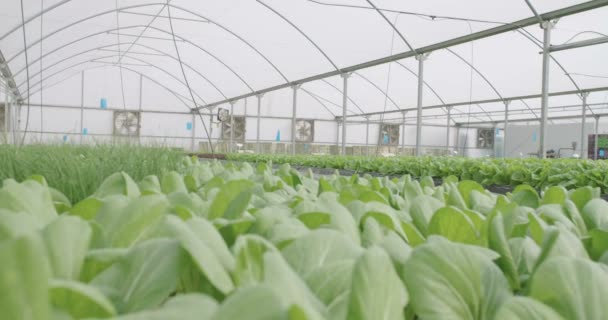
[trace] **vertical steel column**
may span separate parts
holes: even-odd
[[[339,154],[340,150],[339,151],[340,145],[340,128],[341,122],[337,120],[336,121],[336,146],[337,154]]]
[[[207,143],[209,152],[212,148],[213,130],[213,116],[214,118],[213,112],[213,108],[210,108],[209,111],[210,113],[209,118],[210,120],[209,125],[209,129]],[[204,121],[202,117],[201,116],[201,121]]]
[[[451,124],[451,115],[452,107],[450,106],[446,106],[447,112],[446,138],[446,149],[447,155],[450,155],[450,144]]]
[[[428,56],[428,54],[416,55],[416,60],[418,60],[418,82],[417,105],[416,133],[416,144],[415,155],[420,157],[421,153],[422,124],[423,100],[424,72],[424,61]]]
[[[505,107],[505,116],[503,134],[503,158],[507,158],[507,146],[506,148],[507,142],[507,137],[509,121],[509,110],[510,100],[506,100],[504,101]]]
[[[196,112],[199,112],[195,109],[193,110],[192,111],[192,120],[191,132],[191,148],[192,152],[196,152],[196,146],[195,135],[196,125],[195,127],[196,119]]]
[[[546,21],[541,24],[541,26],[544,32],[543,41],[543,48],[542,73],[541,118],[539,144],[539,157],[543,159],[546,158],[546,147],[547,127],[548,115],[549,93],[549,83],[550,59],[551,31],[555,24],[553,21]]]
[[[341,155],[346,155],[346,148],[347,134],[346,132],[347,126],[346,120],[348,101],[348,77],[351,75],[348,73],[344,73],[340,76],[343,78],[343,92],[342,125],[342,130],[341,151]]]
[[[593,159],[596,160],[598,159],[598,141],[599,125],[600,117],[601,116],[597,115],[595,117],[595,122],[594,137],[595,135],[594,144],[594,155]]]
[[[402,123],[401,142],[401,154],[404,154],[405,152],[405,139],[406,121],[406,116],[407,112],[403,110],[402,115]]]
[[[8,132],[9,122],[9,103],[8,105],[9,97],[9,86],[7,81],[4,88],[5,90],[4,116],[4,128],[3,132],[4,138],[4,143],[9,144]]]
[[[85,73],[83,70],[81,73],[81,98],[80,119],[80,135],[79,144],[83,145],[84,127],[84,89],[85,77]]]
[[[297,104],[297,89],[298,91],[300,85],[296,85],[292,86],[293,94],[292,115],[291,130],[292,148],[291,152],[293,156],[296,154],[296,126]]]
[[[458,124],[456,124],[456,150],[457,154],[461,152],[460,143],[460,125]],[[462,152],[463,154],[465,153],[463,152]],[[464,147],[463,150],[464,152]]]
[[[233,150],[234,140],[234,117],[233,113],[234,111],[234,107],[235,101],[231,101],[230,104],[230,124],[229,151],[231,153],[233,153],[234,149]]]
[[[370,116],[366,116],[366,137],[365,141],[366,149],[366,156],[370,157],[369,156],[369,132],[370,120]]]
[[[587,103],[587,98],[589,94],[588,92],[583,92],[581,93],[582,103],[582,107],[581,128],[580,150],[581,153],[579,158],[584,159],[588,157],[585,153],[585,144],[584,146],[585,140],[586,123]]]
[[[257,113],[256,117],[257,125],[256,131],[257,129],[256,136],[256,153],[260,153],[261,150],[260,145],[260,140],[261,120],[261,102],[263,95],[264,94],[258,94],[257,96],[256,94],[257,100]]]
[[[138,103],[139,105],[138,107],[140,119],[141,122],[142,111],[143,105],[143,76],[141,73],[139,76],[139,96]],[[141,135],[142,134],[138,135],[138,144],[141,145]]]

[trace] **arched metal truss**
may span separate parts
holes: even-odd
[[[271,61],[254,46],[248,41],[230,29],[219,23],[195,12],[182,7],[171,4],[163,3],[150,3],[144,4],[126,6],[104,11],[81,19],[59,28],[43,36],[39,39],[30,43],[23,49],[7,60],[7,63],[9,63],[18,56],[24,53],[28,49],[51,36],[84,22],[107,14],[120,12],[122,10],[146,7],[155,6],[170,6],[170,7],[193,15],[206,20],[232,35],[252,49],[270,65],[286,82],[289,82],[285,75],[277,68],[275,64]],[[48,12],[48,9],[34,16],[34,19],[45,12]],[[0,39],[13,32],[10,32],[4,35]],[[66,3],[73,0],[68,0],[62,3]],[[30,19],[26,20],[26,25],[30,20]]]
[[[50,68],[51,68],[61,63],[78,57],[84,54],[106,48],[124,45],[132,45],[154,51],[164,57],[170,58],[175,61],[179,61],[176,57],[157,49],[149,46],[132,42],[125,42],[121,43],[118,43],[101,46],[79,52],[75,54],[60,60],[52,64],[46,66],[40,71],[36,73],[31,75],[31,77],[34,77]],[[210,80],[195,68],[184,62],[183,61],[183,65],[187,67],[198,75],[202,78],[225,98],[227,97],[222,90],[213,82]],[[128,55],[124,52],[118,54],[120,58]],[[17,86],[20,87],[25,83],[23,82]]]
[[[109,64],[106,62],[97,61],[95,60],[114,58],[118,56],[117,54],[113,54],[100,57],[96,57],[70,65],[58,71],[48,75],[44,77],[39,81],[32,85],[32,87],[42,84],[46,80],[76,67],[89,63],[100,63]],[[168,75],[181,84],[186,88],[186,84],[180,79],[166,70],[162,68],[155,65],[151,64],[144,60],[128,56],[131,59],[133,59],[146,65],[146,67],[151,67],[160,71]],[[199,94],[193,91],[198,98],[202,101],[204,100]],[[116,63],[108,63],[117,66],[119,65]]]

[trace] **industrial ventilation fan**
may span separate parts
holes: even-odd
[[[494,143],[495,133],[494,129],[478,129],[477,134],[477,148],[486,149],[490,149],[494,147]]]
[[[384,145],[399,145],[399,137],[400,125],[396,124],[382,124],[380,133],[379,138],[379,144]]]
[[[246,125],[246,118],[242,116],[233,116],[232,121],[228,120],[222,122],[222,139],[226,140],[230,140],[231,136],[234,141],[245,141]]]
[[[113,133],[115,136],[126,137],[135,137],[139,136],[140,132],[140,112],[124,111],[114,111],[113,116]]]
[[[314,138],[314,120],[304,120],[300,119],[296,121],[296,141],[299,142],[304,142],[308,143],[313,142]]]

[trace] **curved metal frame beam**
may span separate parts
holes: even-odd
[[[30,76],[34,77],[42,72],[61,63],[77,57],[83,54],[106,48],[111,47],[122,45],[132,45],[148,49],[158,53],[162,56],[178,61],[177,58],[169,54],[155,48],[145,45],[132,42],[124,42],[120,43],[116,43],[97,47],[80,52],[73,55],[65,58],[58,61],[53,64],[47,66],[43,69],[37,73]],[[225,98],[227,98],[221,89],[196,69],[184,62],[183,64],[202,78],[214,88]],[[119,56],[123,57],[128,55],[124,52],[120,53],[119,51]],[[17,86],[19,87],[22,86],[23,82]]]
[[[37,85],[50,77],[54,76],[72,68],[86,63],[95,63],[95,60],[111,58],[118,57],[117,53],[112,55],[109,55],[101,57],[96,57],[93,59],[89,59],[69,66],[50,75],[42,79],[33,85]],[[140,62],[149,65],[146,67],[152,67],[168,75],[186,87],[187,87],[185,83],[169,72],[162,68],[148,62],[144,60],[128,56],[129,58]],[[205,101],[200,95],[193,90],[194,93],[201,101]],[[106,63],[102,62],[96,61],[99,63]],[[27,96],[30,96],[29,91]]]
[[[375,6],[371,0],[366,0],[370,5],[390,26],[399,36],[406,45],[410,50],[417,54],[416,50],[414,49],[403,35],[398,29],[395,24],[394,24],[386,17],[384,13]]]
[[[191,99],[184,96],[170,89],[163,84],[144,74],[136,70],[123,66],[123,68],[130,71],[135,73],[152,82],[158,85],[162,88],[166,90],[173,95],[189,109],[190,109],[189,105],[183,100],[191,101]],[[78,71],[61,80],[56,82],[49,85],[43,85],[38,89],[32,92],[32,95],[44,89],[48,89],[63,82],[68,80],[77,75],[81,72],[86,71],[97,69],[106,68],[114,68],[117,66],[109,65],[100,65],[86,68]]]
[[[35,63],[43,59],[49,55],[59,51],[64,48],[71,45],[88,39],[94,36],[105,34],[109,32],[122,30],[127,29],[146,27],[143,25],[133,25],[131,26],[125,26],[118,28],[114,28],[98,32],[93,33],[72,41],[68,43],[47,52],[42,56],[31,62]],[[222,60],[218,57],[197,44],[183,37],[176,35],[176,39],[177,38],[185,42],[202,51],[208,55],[221,64],[241,81],[248,88],[253,92],[255,91],[248,82],[239,74]],[[153,26],[148,27],[150,28],[163,33],[170,34],[170,32]],[[19,74],[25,70],[25,67],[18,71],[15,75]]]
[[[337,91],[342,95],[343,95],[343,91],[330,82],[326,79],[321,79],[321,81]],[[347,97],[348,101],[350,101],[361,113],[365,113],[364,112],[361,108],[351,97]],[[340,106],[341,108],[343,107],[341,106]]]
[[[27,45],[27,49],[56,34],[69,28],[97,17],[127,9],[155,6],[169,6],[172,8],[186,12],[198,17],[206,20],[232,35],[244,43],[257,53],[261,57],[270,64],[275,71],[287,82],[290,82],[281,71],[277,68],[275,64],[271,61],[254,46],[249,42],[231,30],[219,23],[195,12],[176,5],[164,3],[150,3],[146,4],[143,4],[127,6],[113,9],[101,12],[81,19],[59,28],[43,36],[39,39]],[[15,58],[25,52],[26,48],[23,49],[14,55],[14,56],[7,60],[7,64]],[[41,12],[33,18],[35,18],[45,12]],[[72,1],[71,0],[67,0],[66,2]]]
[[[389,101],[399,110],[401,110],[401,109],[398,105],[392,98],[388,93],[366,77],[360,73],[358,72],[354,72],[352,73],[363,79],[363,80],[371,85],[379,91],[385,96],[386,96]]]
[[[309,93],[313,95],[320,100],[322,100],[331,105],[340,109],[340,111],[342,110],[343,106],[336,103],[322,96],[315,93],[309,91]],[[358,113],[352,110],[347,108],[347,111],[351,113],[351,115],[357,115]],[[335,114],[334,116],[336,116]],[[333,112],[332,113],[333,115]]]
[[[259,3],[271,11],[285,21],[310,42],[325,58],[334,68],[335,70],[339,70],[339,68],[325,52],[304,32],[295,24],[271,6],[267,4],[260,0],[255,1]]]
[[[317,96],[306,89],[302,88],[300,89],[312,98],[317,102],[334,117],[336,116],[327,106],[327,105],[320,100]]]

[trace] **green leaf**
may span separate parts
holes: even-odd
[[[469,180],[465,180],[458,183],[458,190],[462,196],[468,208],[472,208],[471,197],[472,190],[473,191],[477,191],[481,193],[485,193],[485,189],[478,183],[474,181]]]
[[[538,320],[559,320],[563,319],[562,317],[549,307],[533,299],[526,297],[512,297],[504,303],[498,312],[495,319],[498,320],[527,320],[531,319]]]
[[[180,247],[179,242],[167,239],[156,239],[143,242],[130,249],[128,254],[101,273],[91,281],[92,285],[98,287],[113,303],[119,313],[126,313],[138,311],[158,306],[162,301],[166,300],[176,287],[184,259],[184,254]]]
[[[173,171],[167,173],[162,176],[160,184],[161,188],[161,192],[165,194],[170,194],[175,192],[179,192],[188,193],[188,190],[185,184],[183,176],[178,173]]]
[[[428,225],[432,217],[437,210],[444,206],[444,203],[430,196],[422,195],[415,198],[414,199],[410,208],[410,214],[412,217],[414,226],[423,234],[427,234]]]
[[[117,172],[112,175],[104,180],[104,181],[94,194],[93,197],[97,198],[102,199],[109,196],[116,195],[124,195],[130,198],[138,198],[141,194],[138,186],[133,180],[130,176],[123,172]]]
[[[564,204],[564,203],[568,198],[568,193],[566,189],[564,187],[560,186],[552,186],[545,191],[543,195],[542,202],[540,203],[545,204]]]
[[[115,315],[116,311],[111,302],[96,288],[80,282],[67,280],[52,280],[50,284],[49,294],[51,303],[53,307],[62,310],[66,312],[76,319],[87,318],[107,318]]]
[[[405,264],[403,271],[403,278],[410,294],[411,305],[418,317],[425,319],[492,319],[504,301],[511,296],[509,285],[499,268],[491,261],[499,256],[493,252],[479,247],[454,243],[439,237],[433,236],[424,244],[417,247]]]
[[[278,252],[269,251],[264,254],[264,283],[272,287],[276,292],[280,292],[285,305],[291,305],[295,304],[299,306],[306,315],[309,320],[325,319],[326,309],[324,305],[317,299],[304,282],[289,266]]]
[[[0,241],[18,237],[35,231],[42,228],[42,224],[35,216],[28,214],[11,212],[5,209],[0,209]]]
[[[589,253],[592,259],[597,260],[606,252],[608,252],[608,231],[601,230],[597,229],[593,229],[589,234],[591,239],[588,248]]]
[[[92,236],[92,230],[88,223],[76,217],[66,216],[60,216],[42,230],[42,237],[44,241],[53,278],[68,280],[75,280],[79,279],[82,266],[86,256]]]
[[[452,241],[470,244],[477,244],[480,240],[480,231],[476,229],[473,223],[469,217],[461,211],[454,207],[444,207],[435,212],[429,224],[427,235],[440,235]]]
[[[588,229],[599,229],[603,230],[608,231],[608,202],[604,200],[600,199],[593,199],[586,204],[582,210],[582,216],[586,225]]]
[[[85,282],[89,282],[99,274],[111,266],[111,265],[120,260],[130,251],[126,249],[107,248],[109,249],[96,249],[88,251],[83,265],[81,271],[80,277],[80,281]]]
[[[162,193],[161,189],[161,185],[159,180],[157,176],[153,175],[150,175],[145,177],[139,182],[138,186],[142,194],[146,195],[153,194],[160,194]]]
[[[178,295],[171,298],[159,308],[124,315],[114,318],[114,320],[211,320],[213,315],[218,307],[216,301],[206,295],[200,294],[193,293]]]
[[[251,195],[249,190],[253,187],[253,183],[248,180],[236,180],[228,182],[220,188],[220,190],[213,200],[210,208],[208,217],[211,219],[219,218],[224,216],[229,219],[233,219],[240,216],[247,208]]]
[[[515,188],[511,197],[511,200],[517,203],[522,206],[533,208],[537,208],[540,204],[540,198],[538,195],[537,191],[533,188],[527,185],[520,185]]]
[[[241,319],[246,315],[246,320],[282,320],[286,319],[287,309],[279,295],[280,293],[276,291],[268,285],[257,285],[243,288],[238,290],[227,298],[219,307],[213,317],[214,320],[230,320]]]
[[[490,221],[489,240],[489,248],[497,252],[500,256],[496,262],[504,273],[509,282],[512,289],[517,291],[520,287],[518,270],[515,264],[505,232],[505,229],[502,215],[497,215]]]
[[[79,202],[72,207],[68,212],[68,214],[73,216],[77,216],[87,221],[95,219],[97,214],[103,205],[103,203],[101,200],[94,198],[88,198]]]
[[[218,245],[220,240],[216,236],[202,235],[198,235],[201,230],[209,230],[209,227],[203,227],[204,223],[199,221],[192,225],[190,225],[178,218],[173,216],[168,216],[166,222],[174,237],[180,241],[183,248],[187,251],[199,270],[214,287],[224,294],[227,294],[234,289],[233,283],[225,266],[223,266],[219,258],[210,246],[214,245]],[[216,249],[226,261],[227,264],[234,263],[225,256],[228,253],[222,253],[223,249]]]
[[[305,277],[309,273],[325,265],[344,260],[354,260],[364,251],[346,236],[336,231],[320,229],[311,232],[294,240],[291,244],[282,249],[282,254],[285,259],[297,273]]]
[[[264,262],[263,257],[266,252],[271,251],[277,251],[273,244],[263,238],[256,235],[245,235],[238,238],[233,249],[236,262],[235,270],[232,274],[236,285],[240,287],[244,287],[248,285],[259,284],[263,280],[264,270]]]
[[[583,209],[586,205],[590,201],[595,198],[599,198],[599,190],[595,189],[591,187],[587,186],[587,187],[578,188],[570,194],[570,198],[576,205],[580,212],[584,211]]]
[[[0,293],[0,308],[3,319],[18,320],[47,320],[51,319],[48,296],[48,279],[50,274],[42,241],[35,234],[11,240],[0,242]]]
[[[347,319],[357,320],[374,319],[401,320],[404,316],[404,308],[407,304],[409,299],[408,294],[394,269],[392,262],[387,253],[383,250],[376,247],[372,247],[365,252],[357,261],[354,268],[352,286],[348,310]]]
[[[553,257],[542,264],[531,280],[530,296],[552,308],[565,319],[603,319],[608,313],[608,305],[605,300],[608,295],[608,272],[598,264],[588,260],[568,257]]]
[[[45,225],[57,217],[57,213],[53,203],[51,194],[48,188],[33,180],[27,180],[20,184],[13,180],[9,179],[3,182],[3,186],[0,190],[0,209],[4,209],[15,213],[30,214],[40,221],[41,225]]]
[[[129,247],[143,239],[156,228],[166,215],[169,205],[167,198],[163,195],[147,195],[130,201],[127,205],[119,209],[100,210],[96,219],[100,224],[105,232],[106,238],[112,247]],[[118,202],[116,206],[122,206]],[[115,205],[111,203],[110,208]]]

